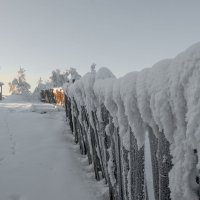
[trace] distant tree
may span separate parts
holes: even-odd
[[[96,64],[94,62],[91,66],[91,72],[97,72],[95,70]]]
[[[71,81],[74,82],[76,80],[80,79],[81,77],[78,73],[75,68],[70,68],[69,73],[71,76]]]
[[[33,96],[35,96],[39,97],[41,90],[45,89],[45,84],[44,84],[42,79],[41,76],[37,83],[37,85],[33,93]]]
[[[33,99],[38,100],[42,99],[41,98],[41,91],[44,90],[48,90],[53,88],[53,86],[52,82],[47,81],[45,82],[43,81],[41,77],[40,78],[39,80],[38,80],[36,88],[35,88],[33,93],[32,95]]]
[[[76,80],[80,79],[81,77],[78,73],[75,68],[69,68],[71,69],[64,71],[66,72],[60,73],[62,72],[58,69],[52,71],[52,75],[50,76],[50,80],[53,85],[53,87],[62,87],[65,83],[70,82],[74,82]],[[70,79],[69,77],[70,75]]]
[[[30,88],[31,88],[30,84],[26,82],[25,73],[25,69],[24,69],[20,67],[19,72],[18,70],[17,78],[14,78],[12,82],[9,83],[10,90],[11,94],[21,94],[26,95],[30,94]]]
[[[69,71],[68,71],[61,73],[59,69],[57,69],[52,71],[52,76],[51,74],[50,79],[53,85],[53,87],[62,87],[64,83],[65,83],[70,80],[68,79],[69,73]]]

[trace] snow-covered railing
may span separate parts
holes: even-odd
[[[144,166],[146,162],[144,158],[144,151],[145,135],[148,133],[151,150],[151,157],[153,173],[154,196],[156,200],[170,199],[175,200],[186,200],[190,199],[194,200],[198,200],[200,195],[199,190],[199,172],[200,166],[199,162],[200,148],[200,79],[200,43],[198,43],[176,57],[170,60],[165,60],[158,63],[151,68],[138,72],[130,73],[123,77],[118,79],[106,68],[102,68],[96,73],[94,69],[73,84],[66,84],[64,88],[66,96],[66,114],[69,120],[75,138],[75,142],[79,143],[82,153],[87,153],[89,162],[94,166],[95,175],[97,180],[104,178],[109,186],[111,199],[120,199],[124,200],[139,199],[147,199],[150,194],[146,177],[147,172],[144,173]]]
[[[75,139],[75,143],[79,143],[81,152],[83,154],[87,154],[89,164],[93,164],[94,167],[95,177],[98,180],[104,178],[109,187],[110,198],[111,200],[118,199],[116,200],[127,199],[144,199],[145,196],[144,191],[144,148],[138,149],[137,145],[136,140],[130,128],[129,137],[132,148],[127,150],[122,144],[119,134],[119,129],[114,126],[113,119],[108,111],[103,104],[101,107],[101,114],[102,120],[100,123],[98,120],[96,111],[91,113],[92,118],[89,120],[89,115],[85,107],[81,107],[81,110],[78,110],[77,106],[75,101],[71,101],[70,99],[66,97],[66,113],[69,120],[69,123]],[[129,161],[129,156],[131,158]]]

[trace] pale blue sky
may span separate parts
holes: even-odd
[[[113,73],[118,76],[122,76],[128,72],[142,69],[146,67],[151,67],[153,64],[161,59],[174,57],[181,51],[200,40],[200,0],[176,0],[172,1],[144,0],[63,0],[0,0],[0,81],[8,82],[12,80],[20,66],[24,67],[27,72],[27,81],[31,82],[33,89],[39,77],[46,79],[50,76],[52,70],[59,68],[63,70],[74,66],[81,75],[87,72],[94,61],[97,65],[97,68],[104,66],[110,68]]]

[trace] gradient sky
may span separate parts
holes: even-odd
[[[96,63],[98,68],[102,66],[107,67],[118,77],[123,75],[131,71],[137,71],[150,66],[162,59],[175,57],[178,53],[200,40],[200,0],[176,0],[170,1],[148,0],[40,0],[0,0],[0,80],[6,84],[4,88],[6,92],[8,91],[7,83],[16,77],[16,73],[20,66],[26,69],[26,74],[27,80],[32,86],[33,90],[40,76],[46,81],[53,70],[58,68],[64,70],[74,66],[81,75],[89,71],[91,63]]]

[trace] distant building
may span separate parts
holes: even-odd
[[[2,86],[5,84],[2,82],[0,82],[0,100],[2,100]]]

